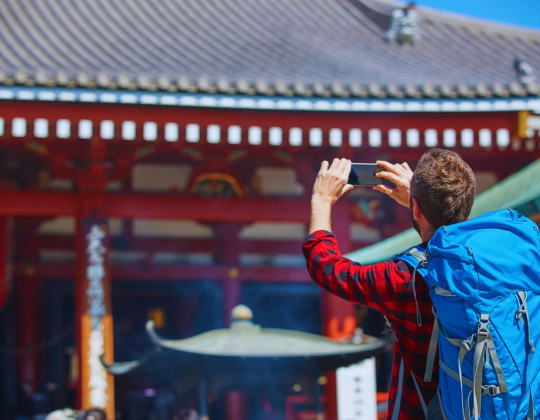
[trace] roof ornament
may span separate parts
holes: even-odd
[[[401,44],[407,42],[414,44],[420,40],[421,34],[419,27],[419,17],[418,13],[415,9],[414,3],[410,3],[405,9],[394,9],[392,13],[391,22],[386,34],[386,42],[396,42]]]
[[[48,76],[46,72],[42,70],[38,70],[34,75],[34,79],[37,85],[45,85],[47,84],[49,80]]]
[[[519,82],[526,85],[532,84],[536,84],[536,74],[535,70],[530,63],[521,57],[516,56],[514,63],[514,67],[516,71]]]
[[[368,92],[366,88],[358,83],[352,83],[349,88],[352,95],[359,97],[364,97],[368,96]]]
[[[491,92],[487,85],[483,82],[479,82],[476,86],[476,94],[482,97],[488,97],[492,96]]]
[[[149,89],[151,84],[151,80],[149,76],[145,74],[141,74],[137,79],[137,85],[140,89],[147,90]]]
[[[228,93],[231,87],[229,81],[224,77],[220,77],[217,82],[216,84],[218,91],[224,93]]]
[[[249,92],[250,86],[249,82],[245,79],[239,79],[236,83],[236,88],[238,92],[246,94]]]
[[[333,82],[331,87],[332,93],[336,96],[344,96],[346,93],[345,89],[341,83],[337,81]]]
[[[304,96],[307,92],[307,88],[303,82],[299,81],[298,81],[294,83],[294,90],[297,95]]]
[[[526,90],[523,85],[517,82],[511,82],[509,86],[510,93],[514,96],[524,96],[527,94]],[[526,84],[530,86],[531,83]]]
[[[201,91],[205,92],[209,90],[211,86],[211,82],[210,81],[207,77],[203,76],[202,76],[200,77],[199,77],[196,84],[197,84],[197,88]]]
[[[104,73],[105,72],[101,72],[97,75],[96,79],[97,85],[102,88],[108,88],[111,82],[111,79],[108,74]]]
[[[474,95],[474,91],[465,83],[460,83],[457,88],[458,92],[459,95],[463,97],[473,97]]]
[[[445,83],[440,86],[440,91],[442,95],[446,97],[453,98],[457,96],[457,95],[454,89],[450,84],[446,83]]]
[[[326,89],[323,83],[319,82],[316,82],[313,86],[313,91],[316,95],[320,96],[324,96],[326,93]]]
[[[170,90],[172,85],[170,78],[166,75],[162,75],[158,77],[157,83],[158,87],[162,90]]]
[[[68,85],[70,78],[67,72],[62,70],[61,70],[57,72],[56,77],[56,81],[57,85],[62,86]]]
[[[259,79],[255,84],[256,91],[260,94],[264,94],[268,93],[269,89],[268,83],[264,80],[263,79]]]
[[[26,84],[26,83],[28,80],[28,76],[26,72],[22,70],[17,70],[14,75],[15,82],[18,84]]]
[[[90,77],[86,72],[82,71],[78,73],[75,78],[78,85],[80,86],[87,87],[90,83]]]
[[[132,82],[131,79],[127,74],[122,73],[117,76],[117,84],[120,88],[124,89],[128,89],[130,86]]]
[[[421,96],[420,92],[418,88],[415,84],[411,83],[407,83],[405,87],[405,92],[407,96],[412,97],[419,97]]]
[[[180,90],[184,91],[188,91],[192,89],[192,84],[190,80],[187,76],[180,76],[177,80],[177,85]]]
[[[396,98],[403,97],[403,94],[400,89],[396,84],[392,83],[391,83],[387,85],[386,89],[389,95]]]
[[[425,82],[422,87],[422,91],[425,97],[437,97],[438,95],[438,93],[435,87],[432,83],[428,82]]]
[[[384,93],[380,86],[377,83],[371,82],[368,87],[368,91],[370,95],[376,97],[380,97],[384,96]]]
[[[278,80],[275,84],[275,90],[278,94],[282,95],[286,95],[288,92],[288,86],[286,82],[282,80]]]
[[[495,82],[492,86],[492,90],[493,92],[496,96],[505,97],[509,96],[508,90],[506,88],[503,84],[499,82]]]

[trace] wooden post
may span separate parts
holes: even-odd
[[[110,236],[107,222],[104,217],[106,212],[103,203],[103,196],[99,193],[93,194],[89,193],[82,196],[80,214],[77,220],[77,253],[76,258],[77,268],[75,294],[76,304],[77,346],[80,363],[80,377],[78,383],[78,404],[80,408],[86,409],[98,407],[105,411],[108,419],[115,419],[114,400],[114,385],[113,376],[108,374],[100,362],[101,355],[110,363],[113,359],[113,323],[111,307],[110,266]]]

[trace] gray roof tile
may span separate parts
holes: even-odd
[[[103,0],[0,0],[0,70],[5,76],[1,80],[27,84],[29,78],[39,85],[62,85],[95,86],[103,88],[181,90],[225,93],[373,97],[462,97],[519,96],[538,94],[537,86],[522,86],[514,64],[517,55],[536,70],[536,83],[540,82],[540,32],[475,20],[422,8],[417,9],[421,39],[414,44],[390,42],[386,40],[395,5],[384,0]]]

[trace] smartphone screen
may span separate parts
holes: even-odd
[[[351,167],[351,171],[349,176],[348,183],[354,186],[369,186],[380,185],[383,183],[383,179],[375,176],[378,172],[384,171],[384,168],[376,164],[368,163],[352,163]]]

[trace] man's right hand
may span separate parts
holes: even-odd
[[[335,158],[330,167],[327,161],[323,161],[314,185],[312,196],[312,201],[321,201],[326,202],[332,205],[346,192],[352,189],[354,187],[347,183],[351,168],[351,161],[347,159],[339,159]]]
[[[377,190],[389,196],[402,205],[409,208],[409,202],[410,186],[413,173],[407,163],[398,164],[394,164],[384,161],[377,161],[376,163],[387,170],[377,173],[377,177],[386,179],[395,184],[396,188],[390,188],[384,185],[378,185],[373,187],[373,189]]]

